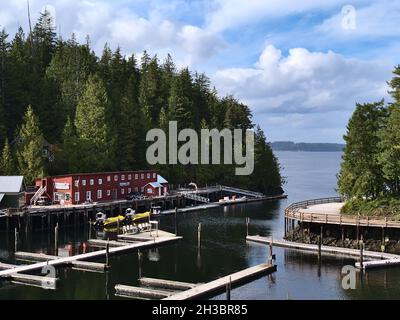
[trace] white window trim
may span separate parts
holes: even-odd
[[[80,200],[80,193],[79,192],[75,192],[74,198],[75,202],[79,202]]]
[[[97,190],[97,199],[102,199],[102,190]]]

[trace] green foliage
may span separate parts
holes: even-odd
[[[19,130],[18,139],[19,141],[17,153],[18,169],[20,174],[24,176],[27,183],[33,183],[36,178],[44,177],[45,171],[45,162],[43,152],[43,134],[39,127],[39,123],[38,119],[34,113],[32,107],[28,106],[21,129]]]
[[[101,171],[109,169],[113,160],[110,151],[110,147],[114,141],[111,135],[111,131],[107,124],[107,113],[109,112],[110,104],[104,84],[99,76],[95,75],[89,77],[82,94],[78,102],[74,124],[76,129],[77,137],[78,149],[81,159],[80,166],[84,172],[93,171]]]
[[[396,197],[386,196],[374,200],[366,201],[362,199],[353,199],[346,202],[341,211],[342,213],[350,215],[356,215],[376,217],[389,217],[392,219],[400,220],[400,199]]]
[[[343,160],[340,171],[338,175],[338,189],[341,194],[350,198],[354,197],[359,198],[376,199],[384,190],[384,180],[382,174],[382,168],[379,160],[379,156],[381,152],[379,145],[379,131],[383,124],[386,113],[386,109],[384,108],[383,101],[377,103],[357,104],[356,109],[348,123],[346,135],[344,137],[346,144],[342,158]]]
[[[16,175],[16,171],[15,164],[12,153],[9,143],[7,138],[5,141],[3,150],[1,154],[0,163],[0,174],[3,175]]]
[[[139,64],[134,56],[124,57],[118,47],[114,52],[106,43],[101,57],[97,57],[91,49],[89,39],[83,45],[77,42],[74,35],[67,42],[57,37],[53,20],[49,12],[45,11],[41,15],[32,32],[26,34],[21,27],[10,42],[6,31],[0,32],[0,149],[8,136],[11,146],[7,142],[2,153],[2,172],[9,173],[17,171],[26,177],[27,183],[31,183],[46,172],[53,175],[58,174],[112,170],[147,169],[146,152],[147,148],[146,135],[149,129],[158,127],[168,131],[168,121],[177,120],[179,128],[192,128],[200,133],[201,128],[231,128],[250,129],[254,127],[250,109],[231,96],[220,98],[215,88],[211,88],[210,79],[204,74],[193,73],[187,68],[178,71],[170,54],[161,64],[156,56],[150,56],[145,50]],[[279,165],[259,128],[256,135],[256,156],[255,173],[249,177],[234,176],[235,165],[157,165],[157,169],[173,184],[182,184],[194,181],[201,185],[215,183],[228,184],[270,193],[280,193],[282,181],[279,174]],[[43,156],[43,141],[49,142],[51,150],[55,150],[55,160]],[[16,161],[12,161],[14,148]]]

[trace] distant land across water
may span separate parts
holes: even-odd
[[[297,143],[290,141],[278,141],[270,143],[271,147],[274,151],[298,151],[319,152],[341,152],[345,145],[336,143]]]

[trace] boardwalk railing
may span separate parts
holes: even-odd
[[[363,217],[352,215],[348,215],[329,213],[321,213],[305,212],[301,210],[313,205],[329,203],[342,202],[345,200],[340,197],[333,197],[331,198],[325,198],[309,200],[294,203],[285,209],[285,218],[302,222],[317,223],[332,224],[345,225],[360,226],[379,227],[400,228],[400,220],[391,219],[386,217],[368,217],[370,216]]]

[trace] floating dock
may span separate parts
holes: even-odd
[[[57,266],[72,264],[81,260],[89,260],[105,258],[106,257],[107,249],[86,253],[68,257],[59,257],[46,255],[27,253],[18,253],[18,257],[26,259],[31,258],[37,258],[50,259],[45,262],[39,262],[28,265],[23,265],[10,269],[0,271],[0,277],[6,277],[16,273],[27,272],[43,268],[48,265]],[[155,237],[155,231],[154,233],[154,237],[149,237],[147,241],[133,243],[118,247],[109,248],[109,255],[118,255],[138,250],[139,249],[147,249],[178,241],[183,238],[164,232],[163,236]],[[79,268],[76,264],[75,267]],[[85,267],[82,264],[81,267]]]
[[[247,282],[248,280],[256,278],[262,275],[271,273],[276,271],[276,266],[268,263],[264,263],[232,274],[210,282],[203,284],[199,285],[194,288],[168,296],[163,300],[177,300],[200,299],[206,297],[212,296],[212,295],[225,290],[227,285],[231,284],[232,286]]]
[[[400,255],[393,254],[381,252],[369,251],[363,250],[363,258],[376,259],[371,261],[363,261],[363,263],[357,262],[355,263],[355,267],[362,269],[368,269],[382,267],[392,266],[396,265],[400,265]],[[247,236],[246,240],[259,243],[266,244],[271,244],[275,246],[306,251],[318,252],[318,245],[300,243],[296,242],[292,242],[284,240],[273,240],[269,238],[258,236]],[[321,247],[321,253],[350,256],[351,257],[360,257],[360,250],[347,248],[327,246],[323,245]]]

